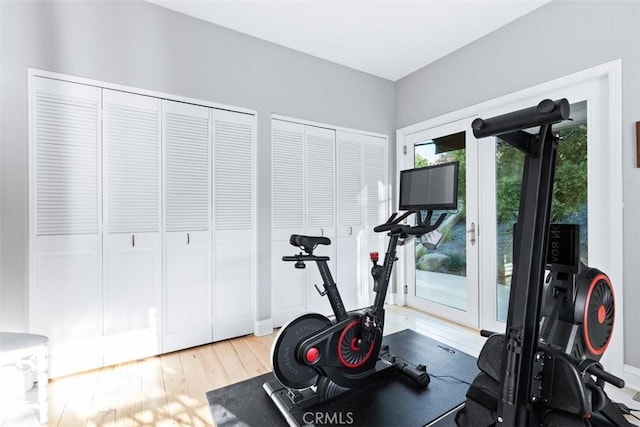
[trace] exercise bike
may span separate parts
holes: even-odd
[[[611,402],[604,391],[604,382],[624,388],[623,380],[605,371],[599,361],[611,339],[614,317],[613,287],[606,273],[579,263],[578,226],[550,224],[550,218],[557,147],[560,141],[551,126],[569,118],[570,108],[567,99],[552,101],[547,99],[532,107],[485,120],[477,118],[471,125],[477,139],[495,135],[526,154],[524,166],[518,222],[514,228],[513,272],[505,334],[482,331],[482,336],[489,336],[478,358],[480,373],[469,388],[466,405],[456,416],[458,426],[526,426],[533,425],[556,426],[629,426],[618,406]],[[536,135],[523,130],[538,126],[540,130]],[[550,271],[545,280],[545,269]]]
[[[427,387],[430,381],[425,364],[415,365],[392,354],[387,346],[382,344],[385,316],[384,304],[396,256],[396,247],[437,229],[445,219],[448,213],[442,212],[434,221],[432,208],[457,208],[457,162],[401,172],[400,208],[407,211],[402,214],[393,213],[385,223],[375,227],[374,232],[388,232],[389,240],[384,262],[380,265],[377,251],[370,254],[375,297],[373,305],[364,309],[347,312],[328,266],[329,257],[315,255],[314,250],[320,245],[330,245],[330,238],[296,235],[290,236],[290,244],[301,250],[297,255],[282,257],[285,262],[294,262],[295,268],[305,268],[306,262],[315,262],[323,281],[323,291],[317,288],[320,293],[327,296],[334,315],[332,319],[317,313],[303,314],[292,320],[279,331],[272,348],[272,365],[275,378],[262,386],[291,425],[299,425],[302,412],[316,404],[334,398],[350,389],[356,388],[372,377],[392,372],[400,373],[418,387]],[[428,204],[421,200],[436,186],[441,186],[445,182],[448,187],[436,193],[447,200]],[[411,215],[415,217],[415,225],[403,224]]]

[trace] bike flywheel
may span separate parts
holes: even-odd
[[[308,366],[301,364],[296,358],[296,352],[298,344],[311,335],[331,325],[331,321],[326,317],[322,315],[314,313],[309,313],[297,317],[281,328],[274,341],[271,354],[273,370],[276,377],[284,386],[295,389],[303,389],[315,384],[319,373],[314,369]]]
[[[360,336],[360,320],[358,319],[351,322],[341,333],[338,345],[338,357],[343,366],[351,369],[360,367],[366,363],[370,358],[373,352],[374,344],[370,343],[361,342],[359,338]]]

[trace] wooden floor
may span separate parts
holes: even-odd
[[[49,425],[66,427],[85,426],[213,426],[205,394],[209,390],[226,386],[270,371],[270,350],[275,334],[261,337],[247,336],[133,362],[118,365],[52,380],[49,385]],[[390,333],[409,328],[477,357],[484,341],[475,330],[448,322],[405,307],[389,306],[387,310],[385,333]],[[632,401],[632,390],[616,391],[614,395],[608,387],[609,395],[615,400],[625,402],[629,407],[640,408],[640,402]]]
[[[54,380],[50,383],[49,426],[213,426],[205,393],[210,390],[226,386],[270,371],[270,350],[274,335],[261,337],[249,336],[216,343]]]

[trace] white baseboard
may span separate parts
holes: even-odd
[[[256,321],[254,324],[254,335],[257,336],[263,336],[271,334],[273,331],[273,323],[272,319],[265,319],[267,320]]]
[[[640,369],[635,367],[630,366],[625,364],[624,367],[624,375],[625,383],[626,387],[636,390],[640,390]]]

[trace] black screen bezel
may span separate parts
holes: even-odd
[[[458,162],[450,162],[446,163],[438,164],[424,167],[404,170],[400,171],[399,194],[399,210],[453,210],[457,209],[458,203],[457,197],[458,187],[458,172],[459,166]],[[447,167],[453,167],[454,169],[454,193],[453,202],[449,204],[438,204],[420,205],[402,204],[403,196],[403,185],[402,187],[403,176],[426,169],[433,169]]]

